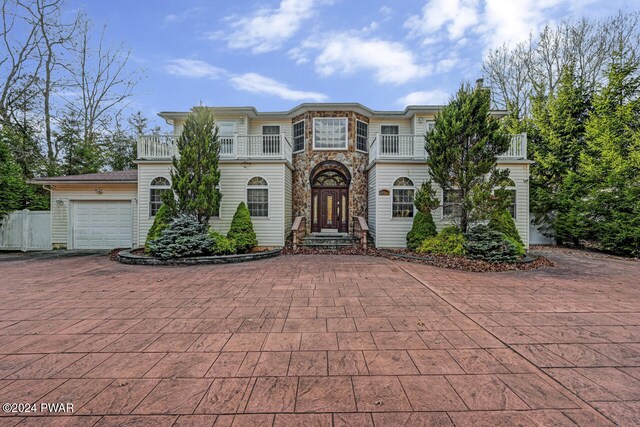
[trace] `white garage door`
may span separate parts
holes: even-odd
[[[132,222],[133,218],[131,201],[73,201],[73,214],[72,218],[73,244],[73,249],[107,249],[132,247]]]

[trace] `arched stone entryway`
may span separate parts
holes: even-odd
[[[312,232],[348,232],[349,218],[349,188],[351,177],[349,171],[342,163],[335,161],[325,161],[315,166],[310,175],[311,193],[311,228]]]

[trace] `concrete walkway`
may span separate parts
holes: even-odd
[[[0,403],[38,403],[32,414],[0,413],[0,426],[57,425],[242,426],[352,425],[357,426],[437,425],[441,426],[640,425],[640,263],[577,254],[553,253],[559,267],[533,271],[488,274],[464,273],[372,257],[344,256],[284,256],[275,259],[235,265],[186,267],[145,267],[120,265],[102,256],[24,259],[0,262]],[[72,403],[74,415],[49,413],[60,408],[41,408],[42,403]]]

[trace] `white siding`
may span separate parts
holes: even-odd
[[[284,226],[285,240],[290,233],[293,221],[292,200],[292,171],[287,167],[283,165],[284,171],[284,175],[285,179],[284,184]]]
[[[92,184],[72,185],[55,185],[51,195],[51,226],[52,244],[54,248],[67,248],[71,249],[70,230],[70,210],[71,202],[75,200],[82,200],[86,201],[93,200],[97,201],[106,200],[115,200],[132,201],[133,212],[137,210],[136,197],[136,184],[116,184],[90,183]],[[134,213],[133,224],[133,238],[134,246],[137,239],[138,222],[135,213]],[[102,191],[98,193],[97,189]]]
[[[424,164],[394,163],[387,163],[377,162],[369,173],[369,228],[376,228],[373,233],[377,247],[406,247],[406,235],[411,229],[413,218],[392,218],[392,212],[391,207],[393,182],[400,176],[408,176],[414,183],[417,190],[423,182],[429,179],[428,170]],[[521,163],[513,164],[500,163],[499,168],[510,168],[510,177],[516,185],[516,227],[527,249],[529,245],[529,165]],[[438,230],[452,223],[443,218],[442,208],[440,207],[433,212],[434,221]],[[442,189],[434,184],[436,191],[436,196],[442,202]],[[379,189],[389,189],[389,196],[379,196]],[[375,190],[371,187],[375,186]]]
[[[146,236],[154,221],[154,217],[149,216],[150,183],[157,177],[163,177],[170,181],[170,176],[171,164],[168,162],[161,162],[157,163],[142,163],[138,164],[138,207],[139,239],[134,244],[134,246],[143,246],[146,240]]]
[[[291,120],[287,119],[283,120],[282,119],[266,120],[261,119],[259,120],[254,119],[249,122],[249,135],[262,135],[262,126],[267,125],[267,126],[276,125],[280,126],[280,133],[285,133],[287,138],[290,141],[292,141],[292,127]]]
[[[281,163],[239,163],[225,162],[220,164],[221,177],[220,182],[220,188],[222,195],[219,218],[211,218],[211,226],[225,235],[228,231],[234,214],[240,202],[246,202],[246,189],[248,180],[255,176],[262,176],[269,184],[269,218],[253,218],[253,223],[260,246],[284,246],[285,226],[285,165]],[[149,216],[149,184],[155,177],[162,176],[169,179],[170,163],[165,163],[139,164],[139,186],[138,197],[139,201],[140,235],[139,245],[143,245],[148,231],[153,222],[153,218]]]
[[[369,229],[375,245],[376,243],[376,235],[377,225],[376,221],[377,217],[377,202],[378,192],[377,194],[376,167],[370,169],[368,173],[368,218],[367,220]]]
[[[215,120],[224,121],[232,121],[236,122],[236,132],[241,135],[247,134],[247,128],[248,118],[245,116],[239,116],[237,117],[230,117],[232,118],[222,117],[218,118]],[[173,132],[175,135],[179,135],[182,133],[184,122],[183,120],[175,120],[173,125],[174,127]]]
[[[407,119],[400,119],[396,120],[388,119],[379,119],[371,118],[369,124],[369,135],[371,139],[376,136],[376,134],[381,132],[381,125],[395,125],[399,126],[399,134],[412,134],[411,122]]]
[[[514,164],[499,163],[499,168],[506,168],[510,169],[510,177],[516,185],[516,216],[515,221],[516,227],[521,238],[527,248],[529,247],[529,227],[530,223],[529,214],[529,164],[518,163]]]
[[[377,228],[375,234],[376,247],[406,247],[406,235],[410,230],[412,226],[413,218],[392,218],[392,187],[395,180],[400,177],[409,177],[413,182],[416,189],[420,187],[424,181],[428,179],[428,173],[425,164],[395,163],[377,163],[371,171],[377,176],[377,189],[374,193],[376,209],[376,214]],[[389,191],[389,196],[384,196],[378,195],[381,189],[385,189]]]
[[[424,135],[427,130],[427,124],[434,122],[434,116],[413,116],[412,122],[414,134],[419,135]]]

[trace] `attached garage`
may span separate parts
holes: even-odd
[[[127,200],[122,201],[110,200],[108,201],[71,201],[72,214],[70,218],[73,244],[73,249],[107,249],[133,247],[133,211],[131,201]]]
[[[137,225],[138,211],[137,190],[137,170],[68,176],[41,178],[31,182],[43,185],[51,191],[51,232],[52,248],[57,249],[112,249],[138,246]]]

